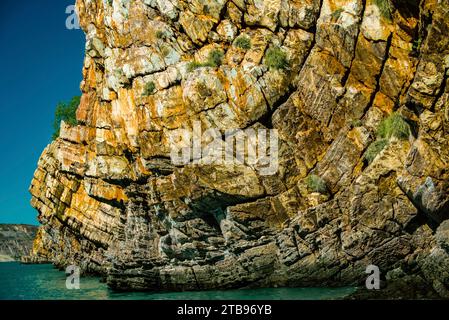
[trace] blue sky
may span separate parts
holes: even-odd
[[[27,0],[23,1],[11,0],[0,0],[0,117],[1,121],[0,130],[1,144],[0,167],[0,223],[18,223],[37,224],[37,211],[30,206],[30,195],[28,190],[39,156],[47,144],[51,142],[52,126],[55,106],[60,101],[69,100],[72,96],[80,94],[79,85],[82,78],[82,68],[84,52],[84,35],[82,30],[66,30],[65,22],[68,16],[65,12],[67,6],[73,4],[75,0]]]

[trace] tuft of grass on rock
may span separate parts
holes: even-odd
[[[368,163],[372,163],[372,162],[376,157],[388,144],[388,140],[384,139],[379,139],[381,140],[376,140],[375,142],[371,143],[365,152],[363,157]]]
[[[222,64],[224,57],[224,53],[220,50],[214,50],[210,51],[208,56],[207,63],[206,61],[207,66],[216,67],[220,66]]]
[[[267,50],[265,57],[265,64],[271,69],[277,69],[275,70],[284,69],[288,69],[289,65],[286,53],[279,47],[272,47]]]
[[[407,122],[399,113],[393,113],[381,122],[378,128],[377,133],[378,138],[386,139],[388,140],[393,137],[403,140],[408,139],[411,133],[410,125]]]
[[[155,91],[156,87],[154,82],[152,80],[145,85],[143,93],[143,96],[148,96],[152,95]]]
[[[320,177],[314,174],[311,175],[306,178],[306,184],[309,190],[313,192],[317,192],[323,194],[327,194],[328,192],[328,188],[326,183],[323,178]]]
[[[358,119],[351,121],[350,124],[352,128],[355,128],[363,126],[363,121],[359,119]]]
[[[247,50],[251,49],[251,41],[249,37],[245,35],[240,35],[242,36],[237,37],[234,42],[234,46],[242,49]]]
[[[202,63],[200,63],[196,61],[191,61],[193,62],[189,62],[187,66],[187,71],[190,72],[191,72],[198,68],[206,66]]]
[[[408,139],[411,133],[410,125],[407,122],[399,113],[393,113],[385,119],[380,123],[376,133],[377,139],[372,143],[370,145],[365,152],[363,158],[370,164],[383,149],[389,144],[389,140],[393,137],[403,140]]]
[[[220,50],[216,49],[211,51],[210,51],[206,62],[202,63],[195,61],[190,62],[187,67],[187,71],[190,72],[198,68],[205,67],[217,67],[221,65],[223,61],[224,55],[224,53]]]

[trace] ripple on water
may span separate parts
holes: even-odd
[[[120,293],[112,291],[96,277],[82,277],[80,283],[80,290],[67,290],[65,284],[66,278],[65,273],[55,268],[51,265],[24,265],[14,262],[0,263],[0,300],[53,300],[57,299],[72,300],[175,300],[264,300],[311,300],[338,299],[354,292],[355,288],[350,287],[336,288],[270,288],[215,291],[183,292],[151,293],[134,292]]]

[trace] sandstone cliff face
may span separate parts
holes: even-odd
[[[33,241],[35,237],[37,232],[37,226],[25,225],[0,224],[0,262],[15,261],[21,260],[22,257],[25,257],[30,255],[32,249]]]
[[[62,126],[60,137],[44,150],[30,188],[42,224],[34,245],[33,255],[53,261],[56,265],[79,264],[85,270],[106,275],[109,286],[118,289],[181,290],[257,286],[313,286],[358,284],[365,280],[365,267],[374,263],[388,279],[405,275],[420,277],[442,296],[449,296],[449,199],[448,166],[449,90],[447,81],[449,62],[449,5],[447,1],[427,0],[418,1],[392,0],[389,12],[380,0],[171,0],[77,0],[81,24],[87,36],[81,102],[77,113],[78,127]],[[258,166],[193,165],[175,166],[170,160],[169,133],[178,128],[191,128],[196,120],[205,128],[231,129],[259,127],[279,130],[279,173],[271,176],[261,175]],[[395,111],[413,128],[409,139],[391,139],[370,164],[364,158],[365,151],[374,142],[379,123]],[[276,47],[286,54],[288,68],[268,68],[267,51]],[[214,49],[225,53],[222,65],[204,65],[192,70],[190,62],[203,63]],[[307,187],[307,177],[320,176],[329,190],[320,194]],[[251,40],[251,46],[243,49],[235,45],[235,39],[243,35]]]

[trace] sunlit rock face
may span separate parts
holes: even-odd
[[[40,229],[34,245],[34,255],[60,266],[76,264],[86,271],[104,274],[111,288],[126,290],[189,290],[254,286],[305,286],[350,285],[365,283],[367,265],[378,265],[383,275],[411,274],[445,297],[449,292],[449,237],[445,220],[449,218],[449,147],[448,143],[449,111],[447,73],[449,65],[449,6],[445,1],[425,0],[418,4],[392,0],[389,12],[382,11],[374,0],[219,0],[112,0],[77,0],[81,25],[86,34],[86,52],[77,127],[62,126],[60,136],[43,151],[31,185],[32,205],[39,211]],[[263,175],[258,165],[196,164],[174,165],[170,157],[170,134],[178,129],[190,129],[199,123],[202,129],[215,128],[222,132],[232,129],[276,129],[279,136],[279,165],[275,174]],[[409,139],[394,139],[368,164],[363,155],[374,139],[380,122],[394,112],[401,115],[412,127]],[[274,47],[283,53],[289,65],[278,68],[271,66],[268,52]],[[326,186],[326,192],[317,193],[306,183],[311,175],[320,177]],[[221,64],[207,63],[212,52],[223,52]],[[236,46],[238,37],[250,38],[250,46]]]

